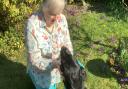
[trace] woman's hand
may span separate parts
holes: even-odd
[[[60,63],[61,65],[60,60],[53,60],[52,62],[53,68],[60,68]]]

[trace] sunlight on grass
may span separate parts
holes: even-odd
[[[90,12],[83,14],[71,19],[69,19],[70,23],[77,22],[79,21],[80,22],[77,27],[75,24],[71,24],[70,27],[70,31],[74,49],[77,56],[76,56],[85,66],[87,73],[87,83],[88,89],[119,89],[120,87],[115,78],[114,78],[107,65],[105,66],[101,64],[105,64],[106,64],[106,60],[108,59],[108,55],[107,55],[110,50],[112,50],[111,46],[112,47],[117,47],[119,38],[124,37],[128,37],[128,29],[127,31],[128,26],[127,23],[121,20],[113,19],[115,18],[106,15],[103,13]],[[102,62],[100,63],[101,62],[98,60],[94,60],[96,59],[100,59],[104,61]],[[98,42],[101,44],[96,44],[93,42]],[[95,64],[99,62],[99,64]],[[90,63],[91,62],[93,63]],[[106,76],[103,76],[104,75]]]

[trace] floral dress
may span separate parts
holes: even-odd
[[[27,73],[33,76],[34,81],[36,85],[41,87],[42,88],[47,88],[51,85],[53,85],[60,82],[61,80],[61,78],[59,70],[57,68],[53,68],[51,62],[55,60],[52,59],[56,59],[59,57],[60,51],[62,46],[65,46],[69,48],[69,49],[73,54],[72,44],[71,44],[69,32],[67,22],[65,16],[62,14],[58,15],[56,20],[53,26],[53,31],[51,34],[46,28],[46,24],[44,19],[43,14],[39,13],[35,13],[30,16],[27,22],[25,32],[25,38],[27,50],[28,57],[27,64]]]

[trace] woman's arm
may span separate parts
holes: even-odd
[[[28,56],[28,62],[34,67],[39,69],[40,70],[51,70],[52,69],[52,65],[50,61],[51,60],[48,60],[41,55],[41,51],[38,47],[37,41],[35,37],[35,32],[36,28],[35,28],[34,24],[32,24],[31,20],[28,20],[27,25],[25,31],[25,37],[27,50]]]

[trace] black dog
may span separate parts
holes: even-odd
[[[61,50],[60,54],[61,60],[60,69],[62,73],[62,75],[64,78],[64,80],[63,81],[66,89],[87,89],[84,87],[84,83],[86,75],[86,74],[83,68],[80,67],[80,66],[74,58],[73,60],[73,57],[69,50],[65,47],[62,47]]]

